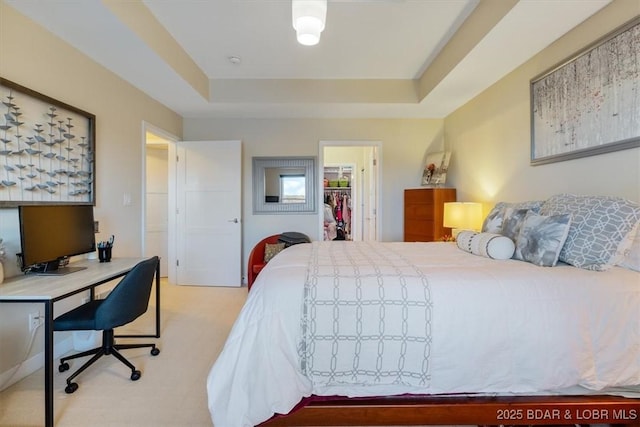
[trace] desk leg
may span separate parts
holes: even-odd
[[[44,303],[45,314],[44,315],[45,336],[44,343],[44,356],[45,392],[45,427],[53,427],[54,423],[54,412],[53,367],[54,362],[53,357],[53,301],[49,300]]]
[[[156,332],[155,337],[160,339],[160,314],[161,310],[160,305],[160,262],[158,262],[156,268],[156,272],[155,276],[156,280],[155,286],[156,284]]]

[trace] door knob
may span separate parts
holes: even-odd
[[[240,221],[236,218],[235,218],[231,220],[228,220],[228,222],[238,223]]]

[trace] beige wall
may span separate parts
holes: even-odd
[[[0,1],[0,76],[58,100],[94,114],[96,118],[96,178],[97,192],[95,214],[100,223],[101,234],[97,239],[113,234],[116,238],[114,252],[116,256],[141,256],[142,238],[143,141],[143,120],[180,137],[182,133],[182,118],[133,87]],[[27,313],[35,308],[3,304],[0,310],[0,375],[20,361],[28,343]],[[19,235],[16,209],[0,209],[0,237],[4,238],[8,250],[12,255],[19,251]],[[4,263],[8,275],[18,274],[14,255]],[[35,337],[33,349],[28,354],[34,354],[42,350],[42,335]],[[124,193],[131,195],[131,206],[123,206]],[[56,310],[63,310],[65,305],[61,304]]]
[[[606,34],[640,13],[640,3],[636,0],[615,0],[612,4],[527,62],[503,79],[445,119],[445,140],[453,152],[448,179],[458,188],[458,199],[464,201],[480,201],[490,204],[500,201],[517,201],[531,199],[543,199],[553,194],[564,192],[583,194],[599,194],[620,196],[640,202],[640,148],[632,149],[601,155],[538,166],[530,166],[530,132],[529,81],[533,78]]]
[[[320,209],[317,214],[283,215],[254,215],[252,211],[252,156],[319,156],[319,141],[365,140],[382,142],[381,198],[382,202],[380,217],[381,240],[403,240],[403,189],[420,185],[426,151],[433,149],[442,149],[442,120],[418,119],[332,119],[184,119],[184,136],[186,140],[241,140],[243,161],[243,261],[254,245],[265,236],[286,231],[297,231],[305,233],[313,239],[318,239]]]

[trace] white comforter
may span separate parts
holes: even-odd
[[[290,247],[271,260],[258,277],[219,357],[212,368],[207,381],[209,407],[215,427],[254,426],[278,413],[287,413],[304,397],[311,395],[378,396],[408,393],[427,394],[470,393],[562,393],[579,388],[585,391],[596,391],[617,387],[635,387],[640,385],[640,273],[620,268],[604,272],[594,272],[563,265],[551,268],[539,267],[517,260],[498,261],[466,253],[449,243],[401,243],[315,242]],[[311,250],[314,246],[357,245],[386,245],[413,262],[428,280],[431,303],[431,340],[429,360],[430,381],[425,387],[393,384],[359,386],[347,384],[316,385],[302,373],[298,351],[302,338],[301,317],[303,313],[304,288]]]

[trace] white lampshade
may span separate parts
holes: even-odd
[[[456,230],[480,230],[482,223],[482,203],[466,202],[448,202],[444,204],[444,213],[443,226],[449,228]]]
[[[327,0],[292,0],[292,22],[297,35],[297,39],[300,44],[309,46],[317,44],[319,41],[321,32],[324,30],[327,10]]]

